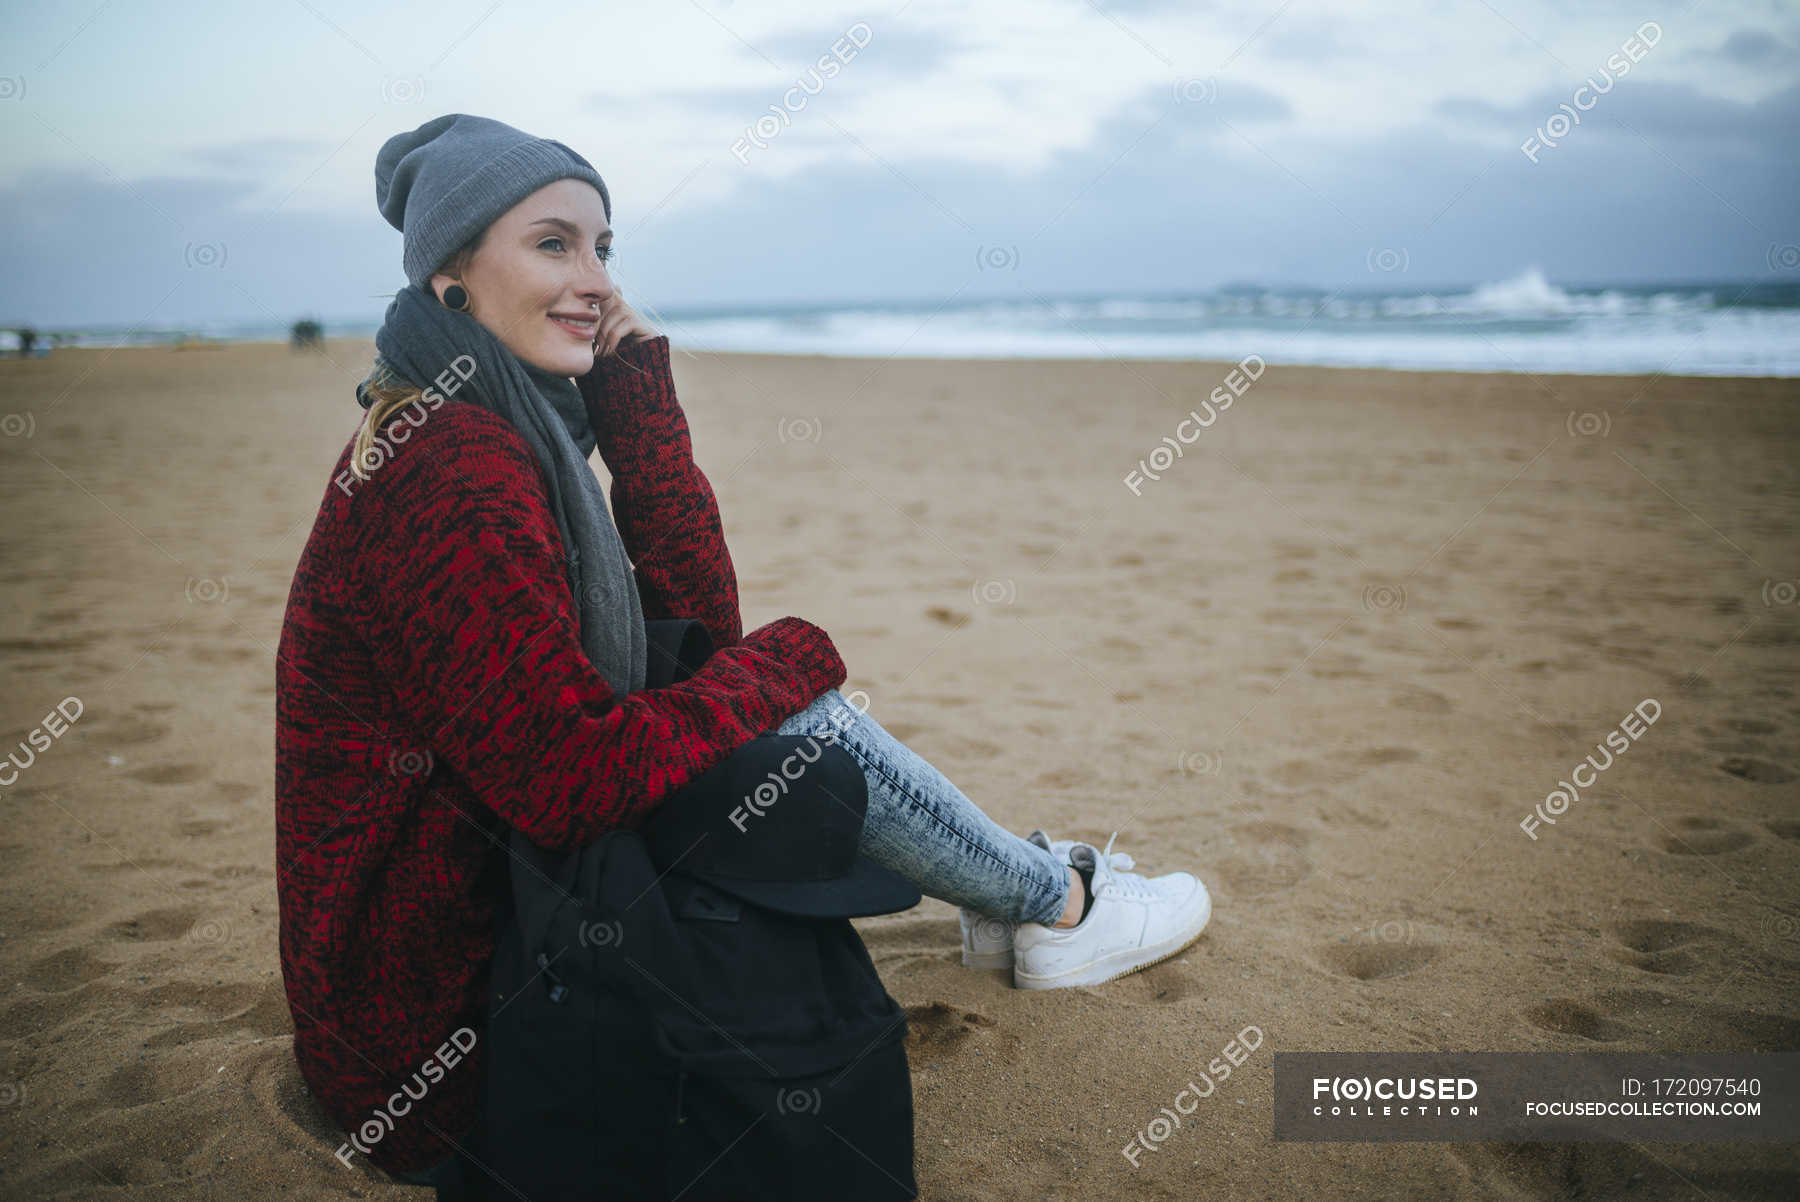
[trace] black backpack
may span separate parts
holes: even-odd
[[[501,1186],[485,1185],[485,1196],[661,1202],[747,1202],[754,1199],[913,1200],[913,1113],[905,1012],[887,991],[849,918],[798,918],[747,903],[675,869],[659,874],[637,832],[615,831],[573,852],[547,850],[511,831],[511,901],[492,962],[483,1112],[476,1143],[480,1161]],[[651,680],[679,679],[711,653],[702,625],[685,619],[652,622]],[[833,791],[867,790],[861,767],[847,751],[831,743],[807,771]],[[807,743],[807,737],[764,734],[759,739]],[[683,788],[707,788],[710,773]]]

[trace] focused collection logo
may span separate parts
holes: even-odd
[[[1312,1114],[1316,1117],[1393,1118],[1455,1116],[1475,1117],[1480,1111],[1475,1103],[1480,1085],[1470,1077],[1313,1077],[1312,1082]]]

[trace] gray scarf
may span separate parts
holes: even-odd
[[[588,462],[597,442],[577,383],[522,361],[473,316],[446,307],[417,284],[396,292],[375,339],[378,353],[371,377],[383,370],[421,388],[458,388],[451,399],[471,402],[508,420],[530,446],[544,474],[551,506],[565,548],[569,585],[577,606],[583,650],[591,663],[620,697],[645,688],[648,645],[645,622],[629,558],[607,508],[604,493]],[[451,365],[460,356],[470,356],[474,365],[465,382]],[[356,386],[357,402],[368,409],[367,379]],[[452,372],[444,386],[434,382],[447,371]]]

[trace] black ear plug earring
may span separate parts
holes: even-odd
[[[447,307],[458,312],[467,312],[469,305],[469,296],[465,288],[459,284],[452,283],[443,292],[442,303]]]

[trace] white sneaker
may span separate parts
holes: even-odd
[[[1100,984],[1170,958],[1198,938],[1210,920],[1211,899],[1203,884],[1190,873],[1176,872],[1152,878],[1117,870],[1110,861],[1111,838],[1105,852],[1079,842],[1068,852],[1073,866],[1092,871],[1092,901],[1086,917],[1074,927],[1063,929],[1036,923],[1021,923],[1014,933],[1014,984],[1020,989],[1043,989]]]
[[[1010,969],[1014,963],[1014,923],[986,916],[968,907],[961,907],[959,916],[962,938],[962,962],[965,967],[984,969]],[[1076,840],[1051,840],[1043,829],[1032,830],[1027,840],[1053,853],[1062,863],[1069,864],[1068,853],[1077,844]],[[1129,870],[1135,863],[1127,853],[1119,852],[1111,855],[1113,866],[1121,870]]]

